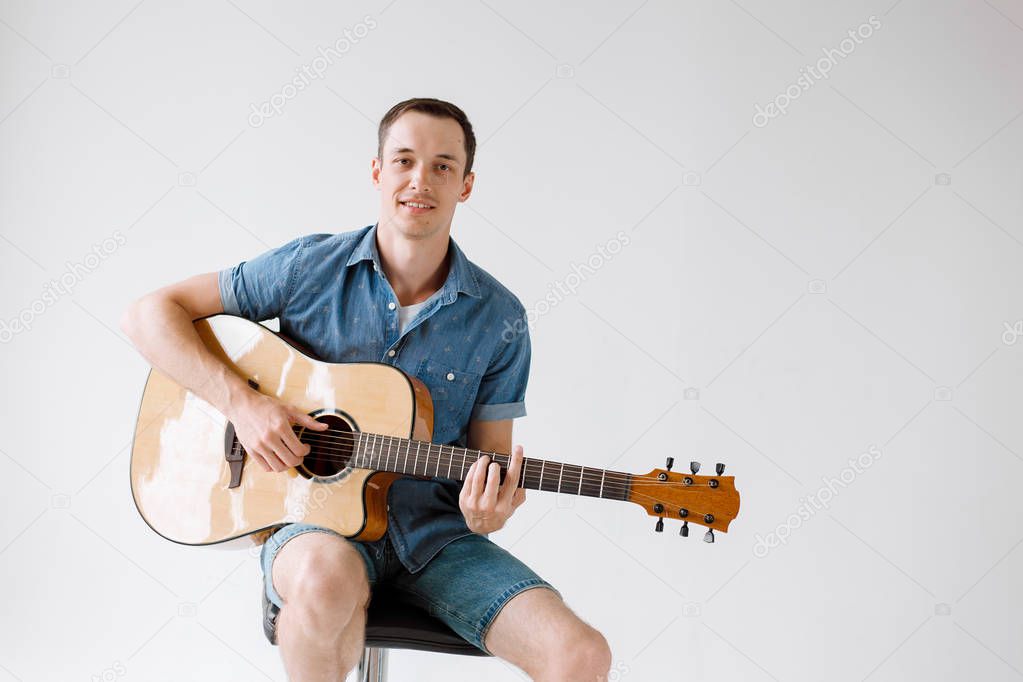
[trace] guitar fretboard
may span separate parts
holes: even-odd
[[[419,476],[434,476],[463,481],[472,463],[486,454],[501,466],[502,482],[510,463],[511,455],[370,433],[357,432],[352,462],[353,466]],[[518,487],[553,492],[627,501],[632,476],[628,473],[533,458],[524,457]]]

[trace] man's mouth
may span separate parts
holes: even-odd
[[[412,213],[417,214],[424,213],[435,207],[423,203],[411,201],[407,202],[403,201],[399,203]]]

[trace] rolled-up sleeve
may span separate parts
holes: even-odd
[[[267,320],[280,316],[292,294],[304,244],[303,238],[298,238],[281,246],[263,253],[252,259],[218,272],[218,283],[224,312],[255,321]]]
[[[515,324],[505,327],[514,331],[509,338],[502,337],[495,355],[486,373],[482,378],[473,409],[469,420],[486,421],[511,419],[526,416],[525,395],[530,367],[531,347],[528,327],[523,313]]]

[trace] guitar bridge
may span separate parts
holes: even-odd
[[[225,458],[229,465],[231,475],[231,479],[228,488],[235,488],[240,486],[242,470],[243,470],[245,454],[240,443],[237,439],[234,426],[228,421],[227,429],[225,433]]]

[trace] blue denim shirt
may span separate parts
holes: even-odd
[[[328,362],[378,362],[391,364],[424,381],[435,403],[433,443],[465,445],[469,420],[502,420],[525,416],[524,394],[527,384],[531,350],[524,309],[517,297],[481,268],[468,260],[452,238],[449,242],[449,272],[442,287],[399,334],[398,300],[381,268],[374,225],[341,234],[314,234],[301,237],[219,273],[219,286],[224,312],[256,321],[279,318],[281,332],[308,347],[319,358]],[[426,479],[404,477],[393,481],[388,494],[388,531],[400,560],[410,572],[417,572],[450,541],[471,534],[457,503],[462,483],[437,477]]]

